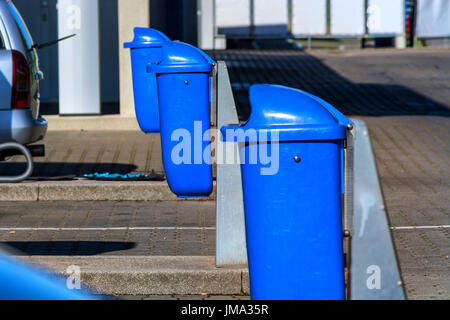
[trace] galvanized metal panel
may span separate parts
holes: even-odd
[[[362,36],[365,31],[365,9],[364,0],[354,0],[350,1],[346,0],[331,0],[331,34],[339,36]]]
[[[216,261],[217,266],[238,265],[247,263],[247,258],[244,214],[243,197],[241,175],[241,168],[239,162],[239,151],[237,143],[228,142],[224,142],[217,138],[217,142],[216,157],[218,162],[217,167],[217,206]],[[219,60],[218,65],[218,90],[217,94],[218,108],[218,129],[226,125],[238,123],[238,117],[232,90],[227,69],[225,62]]]
[[[100,114],[100,78],[99,43],[99,8],[97,0],[60,0],[58,3],[58,35],[60,38],[76,33],[76,37],[70,39],[59,43],[59,79],[60,101],[60,114]]]
[[[396,35],[404,33],[404,0],[369,0],[369,5],[367,9],[368,19],[367,23],[370,35],[376,36],[377,35]]]
[[[292,33],[297,36],[308,35],[326,35],[326,0],[318,0],[314,1],[304,0],[293,0],[292,7]]]
[[[351,236],[350,279],[350,299],[355,300],[401,300],[405,299],[402,281],[390,230],[388,218],[379,181],[368,129],[363,121],[356,119],[351,119],[354,123],[354,128],[348,138],[349,153],[353,149],[352,161],[347,163],[353,163],[353,168],[347,168],[353,173],[346,183],[352,183],[352,200],[353,212],[347,211]]]

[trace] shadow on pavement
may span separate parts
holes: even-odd
[[[137,168],[137,166],[132,164],[110,163],[95,163],[49,162],[35,162],[35,169],[32,178],[40,177],[52,178],[71,175],[81,177],[85,174],[100,173],[104,173],[108,172],[111,173],[126,174],[134,172]],[[7,176],[5,175],[12,176],[22,173],[25,169],[25,163],[15,162],[0,162],[0,175]]]
[[[251,85],[260,83],[277,84],[300,89],[318,96],[331,104],[347,115],[375,116],[412,115],[429,115],[450,116],[450,110],[444,105],[406,87],[395,84],[366,84],[354,83],[330,68],[319,59],[304,52],[283,46],[277,46],[277,49],[245,49],[218,51],[210,51],[209,54],[216,60],[224,60],[227,64],[240,120],[245,121],[250,116],[251,110],[248,98],[248,91]],[[360,72],[365,72],[363,67]]]
[[[133,242],[113,242],[91,241],[22,241],[20,242],[6,242],[0,243],[0,246],[4,245],[5,248],[12,250],[16,255],[41,256],[88,256],[120,251],[130,250],[136,247],[138,245]]]

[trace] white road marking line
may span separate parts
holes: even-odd
[[[46,228],[23,228],[19,227],[17,228],[0,228],[0,231],[141,231],[164,230],[216,230],[216,227],[116,227],[94,228],[50,228],[52,227]]]
[[[391,230],[408,230],[425,229],[446,229],[450,228],[450,225],[440,225],[436,226],[405,226],[395,227],[391,227]]]
[[[0,231],[141,231],[164,230],[210,230],[214,231],[217,229],[214,227],[108,227],[100,228],[102,227],[94,228],[54,228],[50,227],[46,228],[33,228],[29,227],[25,228],[21,227],[15,228],[5,228],[1,227]],[[450,228],[450,225],[439,225],[437,226],[405,226],[391,227],[390,230],[405,230],[428,229],[446,229]]]

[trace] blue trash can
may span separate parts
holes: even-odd
[[[159,133],[160,129],[159,108],[157,86],[155,73],[147,73],[147,65],[161,62],[163,55],[162,48],[164,43],[171,40],[166,35],[156,30],[148,28],[134,28],[134,41],[123,44],[125,48],[130,48],[132,65],[133,84],[135,105],[135,109],[138,122],[142,131],[148,134]]]
[[[210,142],[210,105],[211,73],[214,61],[199,49],[184,43],[168,41],[163,44],[163,57],[160,63],[148,65],[147,70],[150,74],[156,74],[158,94],[163,164],[170,189],[180,197],[203,197],[212,194],[213,186]]]
[[[247,244],[251,298],[257,300],[296,299],[345,299],[342,215],[341,201],[343,174],[342,154],[349,120],[325,101],[299,90],[273,85],[255,85],[249,90],[252,113],[248,122],[242,125],[223,127],[221,131],[224,141],[238,141],[240,146]],[[259,156],[262,147],[268,147],[273,161],[278,156],[278,168],[266,176],[261,169],[268,166],[267,161],[254,161],[255,155]],[[243,129],[245,134],[235,134]]]

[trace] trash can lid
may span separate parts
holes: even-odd
[[[124,43],[124,48],[140,48],[161,47],[164,42],[171,41],[166,35],[159,31],[154,29],[148,28],[142,28],[136,27],[138,28],[134,28],[134,38],[132,42]]]
[[[171,41],[163,43],[163,58],[160,64],[148,64],[147,72],[162,74],[165,73],[196,73],[211,72],[214,61],[205,53],[201,50],[186,43]]]
[[[327,140],[335,140],[346,139],[346,130],[351,121],[335,108],[323,100],[313,95],[300,90],[277,85],[255,85],[251,87],[249,95],[252,112],[249,119],[246,123],[239,125],[221,127],[222,136],[224,141],[247,142],[263,142],[272,138],[270,134],[261,135],[260,132],[265,131],[268,133],[275,131],[279,132],[279,141],[304,141]],[[238,130],[239,128],[245,132],[248,129],[253,129],[257,131],[258,135],[246,134],[235,134],[227,137],[227,130]]]

